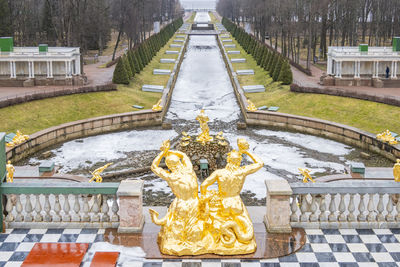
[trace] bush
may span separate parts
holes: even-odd
[[[124,57],[123,55],[122,61],[123,59],[124,66],[129,79],[131,79],[133,77],[133,73],[131,68],[130,65],[129,60],[127,55],[125,55]]]
[[[283,63],[283,57],[279,55],[277,60],[277,62],[275,66],[274,71],[271,76],[272,76],[272,77],[274,81],[278,81],[278,80],[280,73]]]
[[[293,80],[293,73],[292,73],[290,65],[288,61],[286,60],[284,60],[281,70],[279,75],[278,80],[282,82],[282,84],[287,85],[288,85],[292,84]]]
[[[114,71],[113,78],[113,83],[120,84],[124,84],[128,85],[129,83],[129,78],[127,72],[125,68],[125,65],[123,61],[123,57],[118,60],[118,62]]]

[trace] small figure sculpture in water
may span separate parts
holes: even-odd
[[[214,138],[209,135],[209,129],[208,124],[209,120],[208,116],[205,115],[204,110],[201,110],[200,114],[196,117],[196,120],[198,120],[200,124],[200,129],[201,127],[202,133],[197,137],[196,141],[203,144],[204,145],[209,142],[212,142]]]
[[[161,105],[162,99],[160,99],[154,106],[153,104],[152,110],[157,112],[158,111],[162,111],[163,107]]]
[[[16,133],[17,134],[13,137],[12,141],[6,144],[7,147],[13,147],[15,146],[23,143],[29,139],[29,136],[27,135],[23,135],[18,129]]]
[[[104,180],[103,179],[101,176],[101,173],[107,168],[114,163],[109,163],[101,167],[96,169],[95,171],[91,172],[92,176],[92,178],[88,181],[91,182],[95,180],[95,182],[100,183]]]
[[[178,151],[170,151],[170,144],[169,140],[162,144],[161,151],[152,164],[152,171],[158,176],[166,180],[176,197],[170,206],[165,217],[159,219],[156,211],[150,209],[151,218],[154,223],[162,227],[158,237],[158,241],[161,253],[173,255],[199,255],[209,253],[213,253],[221,255],[232,255],[253,253],[256,249],[256,243],[254,237],[254,229],[247,210],[240,197],[240,193],[247,175],[255,172],[263,166],[261,159],[247,151],[249,147],[247,142],[243,139],[238,140],[239,151],[233,151],[229,154],[226,168],[216,171],[201,184],[201,199],[198,195],[198,182],[192,164],[186,154]],[[255,163],[245,166],[241,166],[242,154],[248,155]],[[208,187],[216,181],[218,182],[219,191],[207,191]],[[162,169],[159,165],[163,157],[169,170]]]
[[[395,164],[393,168],[393,172],[394,178],[396,182],[400,182],[400,159],[397,159],[397,163]]]
[[[11,161],[8,161],[6,165],[7,174],[6,176],[6,180],[8,183],[12,183],[13,181],[15,171],[15,167],[11,164]]]
[[[258,110],[252,101],[248,99],[247,102],[248,104],[247,109],[248,111],[252,111],[253,112]]]
[[[303,176],[303,183],[308,183],[310,181],[314,183],[315,182],[313,178],[312,178],[310,174],[310,170],[303,168],[298,168],[298,169]]]

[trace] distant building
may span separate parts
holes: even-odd
[[[14,47],[12,38],[0,38],[0,86],[23,86],[46,85],[81,85],[85,82],[82,76],[80,48],[74,47],[49,47],[46,45],[40,45],[37,47]]]
[[[201,11],[209,10],[210,11],[214,11],[216,8],[216,1],[214,0],[202,0],[204,1],[198,0],[182,0],[181,3],[184,9],[188,11],[194,10]]]
[[[368,47],[368,45],[361,45],[358,47],[328,47],[327,76],[322,79],[324,85],[351,86],[363,86],[386,87],[400,87],[400,80],[398,80],[400,73],[398,65],[400,61],[400,44],[395,38],[393,47]]]

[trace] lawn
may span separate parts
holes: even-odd
[[[135,111],[132,105],[140,105],[147,109],[151,108],[163,94],[159,93],[142,92],[140,87],[144,84],[166,85],[169,78],[169,75],[153,75],[153,69],[158,68],[173,70],[174,64],[164,64],[160,63],[160,58],[177,58],[178,55],[165,55],[165,50],[179,50],[179,48],[170,48],[169,46],[175,38],[175,35],[158,53],[140,74],[135,76],[128,86],[118,85],[118,91],[71,95],[29,102],[0,109],[0,116],[2,119],[0,131],[5,132],[14,132],[19,129],[26,134],[31,134],[40,130],[68,122],[105,115]]]
[[[247,54],[235,40],[232,38],[236,48],[228,48],[225,50],[241,50],[241,55],[227,55],[231,58],[246,58],[246,63],[232,63],[234,70],[249,69],[254,69],[256,75],[237,76],[241,85],[264,85],[267,91],[263,93],[251,93],[246,95],[257,107],[264,106],[280,106],[279,112],[317,118],[331,121],[351,126],[373,133],[379,133],[387,129],[395,132],[400,133],[400,122],[398,119],[400,116],[400,107],[392,106],[379,103],[351,98],[333,96],[318,94],[309,94],[295,93],[290,91],[289,86],[284,86],[279,83],[273,82],[272,79],[265,70],[257,66],[256,62],[251,55]]]

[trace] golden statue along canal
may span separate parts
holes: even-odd
[[[152,171],[158,176],[166,180],[176,197],[170,206],[165,217],[159,219],[156,211],[150,209],[152,221],[161,227],[158,237],[160,251],[164,254],[181,256],[186,255],[198,255],[210,253],[222,255],[229,255],[248,254],[256,251],[256,245],[253,226],[247,210],[240,197],[240,193],[247,175],[258,171],[263,165],[261,159],[248,151],[249,146],[245,139],[238,139],[238,151],[234,150],[228,153],[226,167],[215,171],[201,184],[201,196],[198,195],[198,181],[189,157],[185,153],[170,150],[170,140],[163,142],[160,153],[154,160],[152,164]],[[242,154],[248,155],[253,160],[253,164],[241,166]],[[216,182],[218,183],[218,191],[211,191],[206,188]],[[164,157],[169,171],[158,166]]]

